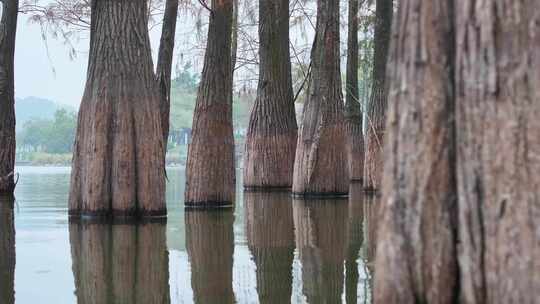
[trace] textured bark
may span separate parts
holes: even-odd
[[[456,118],[458,173],[459,217],[461,300],[466,303],[537,303],[540,299],[540,198],[538,190],[540,186],[540,119],[540,55],[538,51],[540,47],[540,3],[536,1],[472,1],[468,0],[456,5]]]
[[[454,98],[452,70],[453,54],[453,40],[448,38],[453,34],[452,1],[437,2],[433,1],[410,0],[401,2],[394,30],[388,71],[390,83],[386,146],[384,153],[385,165],[382,189],[382,196],[377,245],[374,299],[376,303],[455,303],[458,283],[455,222],[456,200],[453,121]]]
[[[358,297],[358,286],[359,278],[358,263],[359,253],[364,241],[363,232],[364,200],[363,186],[357,182],[350,185],[349,195],[348,216],[348,233],[347,250],[345,264],[346,277],[345,278],[345,286],[346,304],[356,304]]]
[[[156,79],[160,92],[161,123],[163,135],[164,148],[166,153],[169,132],[170,106],[170,99],[171,79],[174,45],[179,4],[179,0],[166,0],[163,21],[161,38],[160,42],[157,66],[156,71]]]
[[[72,168],[69,208],[72,215],[93,216],[109,215],[120,216],[166,216],[165,189],[164,146],[159,103],[159,91],[154,76],[147,25],[147,0],[126,0],[112,1],[98,0],[92,2],[90,50],[86,85],[79,113]]]
[[[232,285],[233,275],[234,234],[233,229],[234,215],[232,211],[186,211],[185,215],[186,231],[186,243],[191,269],[191,282],[194,295],[194,303],[199,304],[230,304],[235,303],[234,293]]]
[[[232,206],[234,202],[235,180],[234,147],[232,116],[232,83],[231,60],[231,40],[233,0],[212,0],[212,12],[210,19],[205,60],[194,113],[193,124],[192,142],[189,147],[186,171],[186,180],[185,203],[187,207],[215,207]]]
[[[249,188],[288,188],[292,187],[294,160],[297,141],[297,127],[293,97],[289,44],[289,0],[259,0],[259,26],[260,54],[259,77],[257,96],[251,114],[246,139],[244,170],[244,187]]]
[[[343,264],[346,254],[346,228],[348,207],[347,200],[294,200],[293,205],[293,212],[296,235],[296,244],[302,265],[303,291],[308,303],[341,303],[344,281],[344,269]]]
[[[293,280],[292,273],[292,268],[295,246],[292,201],[290,193],[280,192],[245,192],[244,196],[246,217],[246,230],[248,245],[256,265],[257,287],[259,303],[287,303],[291,301]]]
[[[372,89],[369,101],[367,105],[367,125],[364,170],[364,183],[366,191],[374,191],[378,190],[381,181],[383,168],[383,145],[384,139],[388,92],[386,81],[386,69],[391,32],[391,28],[393,13],[393,0],[376,0],[376,12],[374,42],[374,55],[372,83]]]
[[[345,149],[346,140],[344,132],[344,108],[342,100],[340,68],[339,39],[339,1],[318,0],[316,34],[311,56],[312,70],[309,89],[299,133],[295,160],[293,182],[293,193],[300,196],[321,195],[343,195],[348,193],[349,182],[347,171],[347,155]]]
[[[363,120],[359,92],[358,74],[359,68],[358,20],[359,0],[349,0],[348,17],[348,30],[347,53],[346,88],[345,116],[347,143],[348,163],[349,180],[353,181],[363,181],[364,153]]]
[[[16,33],[18,9],[18,0],[1,0],[2,7],[2,11],[0,23],[0,194],[8,194],[13,193],[15,186],[13,173],[14,169],[16,144],[15,133],[15,127],[14,70],[14,60]]]
[[[15,303],[15,292],[14,288],[15,270],[15,263],[16,259],[15,250],[15,231],[13,210],[14,198],[12,195],[0,195],[0,298],[2,303],[9,304]]]
[[[70,232],[70,239],[77,300],[78,304],[147,303],[170,303],[168,262],[168,253],[166,243],[166,225],[162,223],[151,223],[140,225],[116,225],[72,221],[69,228]]]

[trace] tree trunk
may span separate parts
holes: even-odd
[[[191,282],[194,295],[194,303],[199,304],[230,304],[235,303],[233,288],[232,284],[233,278],[233,269],[234,235],[233,229],[234,215],[232,211],[186,211],[185,215],[186,233],[186,244],[191,270]]]
[[[232,117],[232,97],[231,48],[232,15],[233,5],[232,0],[212,0],[212,12],[210,16],[210,20],[204,66],[196,103],[193,121],[192,142],[189,147],[186,172],[185,206],[190,207],[217,207],[232,206],[234,202],[235,184],[234,145]]]
[[[359,277],[358,262],[357,262],[364,238],[363,236],[364,196],[362,185],[357,183],[350,184],[349,196],[348,215],[348,233],[347,250],[345,264],[345,286],[346,304],[356,304],[358,297],[358,287]]]
[[[308,303],[341,303],[344,281],[344,269],[343,264],[346,252],[346,228],[348,207],[347,200],[294,200],[293,205],[293,212],[296,235],[296,242],[302,267],[303,291]]]
[[[339,1],[318,0],[316,34],[311,58],[312,70],[309,88],[297,144],[293,181],[293,193],[298,196],[323,195],[347,195],[349,188],[349,182],[347,172],[347,162],[345,148],[346,141],[344,133],[344,109],[342,99],[340,69],[339,38]]]
[[[0,195],[0,275],[0,297],[2,303],[9,304],[15,303],[15,292],[14,288],[15,270],[15,263],[16,259],[15,250],[15,231],[13,210],[14,198],[12,195]]]
[[[383,163],[382,152],[384,138],[388,91],[386,81],[386,69],[391,32],[391,28],[393,13],[393,0],[376,0],[376,13],[374,43],[374,57],[372,83],[372,90],[370,99],[367,105],[367,130],[364,169],[364,186],[367,191],[374,191],[378,190],[381,180],[383,168]]]
[[[479,2],[467,0],[456,5],[456,108],[457,162],[459,205],[459,255],[461,288],[461,298],[464,303],[537,303],[540,299],[540,196],[538,190],[540,186],[540,119],[540,55],[538,51],[540,46],[540,3],[536,1],[514,1],[510,0]]]
[[[141,225],[119,224],[114,225],[98,223],[78,222],[72,221],[69,228],[70,232],[70,238],[77,302],[81,304],[124,303],[170,303],[169,280],[169,274],[168,270],[169,262],[166,241],[166,225],[162,223],[149,223]]]
[[[458,284],[455,222],[456,202],[453,120],[454,109],[452,68],[453,56],[453,40],[448,38],[453,34],[452,5],[450,1],[440,3],[418,0],[407,0],[400,3],[394,32],[388,72],[390,83],[388,120],[387,125],[388,131],[384,155],[385,165],[382,189],[383,193],[378,232],[374,297],[376,303],[453,303],[457,300],[455,291]]]
[[[156,79],[160,92],[161,127],[162,126],[164,149],[166,154],[167,148],[169,131],[170,107],[170,100],[171,78],[174,47],[179,0],[166,0],[165,9],[163,20],[162,31],[159,49],[158,60],[156,71]]]
[[[74,148],[69,205],[71,215],[94,216],[166,216],[165,193],[164,143],[161,126],[159,92],[154,76],[147,25],[147,0],[127,0],[111,1],[97,0],[92,2],[91,35],[87,81],[79,113],[78,125]]]
[[[359,0],[349,0],[348,17],[348,31],[347,54],[346,89],[345,116],[347,143],[347,150],[349,179],[353,181],[363,182],[364,153],[363,120],[359,92],[358,74],[359,68],[358,20]]]
[[[292,269],[295,245],[294,234],[294,226],[292,210],[292,200],[289,192],[244,192],[246,219],[246,230],[248,245],[253,257],[256,266],[257,286],[259,303],[286,303],[291,301],[293,280]]]
[[[18,10],[18,0],[3,0],[0,24],[0,194],[9,194],[13,193],[15,186],[14,178],[13,174],[15,161],[16,141],[15,135],[14,80],[14,60],[16,33]]]
[[[246,139],[244,170],[244,187],[249,188],[288,188],[292,187],[294,160],[297,141],[297,127],[293,97],[290,55],[289,46],[289,0],[259,0],[259,16],[260,58],[258,92],[251,114]]]

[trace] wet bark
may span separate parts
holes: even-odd
[[[461,300],[465,303],[538,303],[540,296],[540,241],[539,224],[540,214],[539,177],[540,161],[540,102],[540,55],[538,51],[540,44],[540,3],[536,1],[513,1],[509,0],[480,2],[467,0],[456,6],[456,110],[457,142],[460,147],[457,151],[457,163],[459,206],[459,231],[460,245],[459,258],[461,285]]]
[[[341,303],[344,281],[344,269],[343,264],[346,254],[346,228],[348,207],[347,200],[326,200],[294,200],[293,205],[293,212],[296,235],[296,247],[298,248],[302,269],[303,291],[308,303]]]
[[[204,66],[196,103],[193,121],[192,142],[189,147],[186,171],[186,180],[185,203],[186,207],[215,207],[232,206],[234,202],[235,180],[234,145],[232,117],[232,83],[231,60],[231,41],[233,0],[212,0],[212,12],[210,20]]]
[[[386,83],[386,70],[390,41],[392,20],[393,16],[393,0],[376,0],[376,12],[374,42],[374,60],[373,65],[372,88],[369,102],[367,104],[367,124],[365,148],[364,177],[364,186],[367,191],[375,191],[379,189],[381,181],[383,168],[383,148],[387,107],[388,87]]]
[[[2,303],[11,304],[15,303],[15,292],[14,288],[15,272],[15,263],[16,259],[15,250],[15,232],[13,208],[14,206],[14,197],[11,195],[0,195],[0,297]]]
[[[16,122],[15,115],[14,80],[14,60],[16,33],[18,10],[18,0],[1,0],[2,10],[0,25],[0,194],[8,194],[13,193],[15,186],[14,178],[13,174],[15,162],[16,141],[15,136],[15,126]]]
[[[339,1],[318,0],[316,34],[311,56],[312,70],[309,88],[298,137],[293,178],[293,193],[298,196],[323,195],[344,195],[348,193],[349,181],[347,171],[347,155],[345,151],[346,140],[344,130],[344,108],[342,100],[340,68],[339,41]]]
[[[246,230],[248,245],[254,260],[256,267],[257,287],[259,303],[287,303],[291,301],[293,280],[292,269],[295,245],[291,193],[281,192],[245,192],[244,196],[246,216]]]
[[[359,94],[359,85],[358,81],[359,61],[358,24],[359,0],[349,0],[348,17],[347,63],[346,78],[345,122],[346,125],[348,169],[350,180],[362,182],[363,178],[364,156],[363,115],[361,107],[361,100]]]
[[[166,225],[162,223],[149,223],[141,225],[92,223],[75,221],[71,221],[69,229],[73,265],[72,267],[75,279],[77,303],[81,304],[144,303],[170,303],[168,260],[168,254],[166,242]]]
[[[297,126],[293,96],[289,42],[289,0],[259,0],[259,26],[260,54],[259,77],[257,96],[251,114],[246,139],[244,170],[244,187],[249,188],[288,188],[292,187],[294,161],[297,141]]]
[[[160,92],[161,127],[162,126],[164,148],[166,154],[168,140],[170,119],[170,101],[171,79],[174,45],[179,4],[179,0],[167,0],[165,4],[165,8],[163,20],[162,31],[159,49],[157,66],[156,71],[156,79]]]
[[[453,35],[452,1],[439,2],[413,0],[401,2],[394,30],[388,73],[390,83],[386,144],[384,154],[385,164],[377,245],[374,299],[376,303],[455,303],[458,283],[455,219],[456,207],[454,130],[453,68],[453,40],[448,38]]]
[[[194,303],[199,304],[230,304],[235,303],[234,293],[232,285],[233,275],[234,235],[233,229],[234,215],[232,211],[186,211],[185,215],[186,231],[186,243],[191,269],[191,282],[194,295]]]
[[[350,185],[348,211],[347,234],[347,248],[345,264],[345,288],[346,304],[356,304],[358,297],[359,267],[358,262],[360,250],[363,244],[364,237],[363,234],[364,198],[363,188],[361,184],[355,183]]]
[[[92,2],[90,50],[86,85],[79,113],[77,132],[74,147],[69,204],[70,214],[84,216],[166,216],[165,191],[164,145],[160,114],[160,96],[153,69],[147,25],[147,0],[132,0],[110,1],[98,0]]]

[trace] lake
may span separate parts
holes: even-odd
[[[183,196],[185,180],[183,168],[169,168],[167,190],[168,219],[166,223],[112,224],[93,222],[69,221],[67,213],[70,168],[34,167],[17,167],[20,178],[15,194],[16,200],[11,209],[10,199],[2,198],[0,204],[0,303],[94,303],[98,304],[119,303],[364,303],[370,303],[371,265],[373,232],[369,228],[372,203],[364,199],[360,185],[351,185],[350,199],[293,200],[289,193],[243,193],[239,177],[235,210],[205,211],[184,211]]]

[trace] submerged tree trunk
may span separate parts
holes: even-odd
[[[194,303],[199,304],[231,304],[236,302],[234,296],[232,283],[233,277],[234,234],[233,229],[234,215],[232,211],[188,211],[185,213],[186,233],[186,244],[191,270],[191,282],[194,295]]]
[[[15,251],[15,232],[13,208],[14,206],[14,197],[11,195],[0,195],[0,298],[2,303],[9,304],[15,303],[15,292],[14,288],[15,272],[15,262],[16,258]]]
[[[316,34],[311,58],[312,70],[309,89],[298,138],[294,168],[293,187],[293,193],[300,196],[319,195],[344,195],[348,193],[349,183],[347,171],[347,162],[345,148],[346,141],[344,133],[344,115],[341,88],[339,42],[339,1],[327,0],[318,0]]]
[[[393,39],[388,72],[391,84],[389,94],[388,131],[384,155],[385,163],[381,217],[379,221],[374,296],[376,303],[453,303],[457,300],[455,292],[457,288],[457,254],[455,246],[456,236],[455,229],[456,199],[453,130],[453,79],[452,75],[453,49],[453,26],[451,2],[438,3],[430,1],[408,0],[400,3]]]
[[[80,108],[72,169],[69,207],[71,215],[94,216],[108,215],[121,216],[166,216],[165,193],[164,143],[161,125],[159,92],[154,76],[147,25],[147,0],[125,0],[113,1],[97,0],[92,2],[91,33],[89,59],[86,86]]]
[[[286,303],[291,301],[293,280],[292,269],[295,245],[292,200],[289,192],[244,192],[246,219],[246,230],[248,245],[256,266],[257,287],[259,303]]]
[[[297,127],[293,97],[290,55],[289,46],[289,0],[259,0],[259,20],[260,54],[259,79],[257,97],[251,113],[246,139],[244,170],[244,187],[249,188],[288,188],[292,187],[294,160],[297,141]]]
[[[456,110],[457,154],[459,206],[460,272],[462,299],[466,303],[538,303],[540,296],[540,186],[540,100],[540,14],[540,3],[536,1],[515,1],[509,0],[484,2],[480,5],[474,1],[466,0],[456,5]]]
[[[0,25],[0,193],[8,194],[13,193],[15,187],[14,176],[15,153],[16,149],[15,126],[14,71],[14,60],[16,33],[18,10],[18,0],[2,0],[2,7]]]
[[[141,225],[119,224],[112,225],[108,224],[71,221],[69,226],[72,259],[73,263],[72,268],[74,273],[77,302],[81,304],[100,303],[106,304],[111,303],[161,303],[165,304],[170,303],[169,278],[169,261],[166,240],[166,225],[162,223],[149,223]]]
[[[303,292],[307,299],[307,303],[341,303],[344,281],[344,264],[346,249],[346,228],[348,207],[347,200],[298,200],[293,202],[293,211],[296,240],[296,245],[302,265]]]
[[[345,264],[345,289],[346,304],[356,304],[358,297],[359,268],[358,261],[360,250],[362,246],[364,238],[363,235],[364,195],[362,185],[357,183],[351,183],[349,193],[347,233],[348,238],[347,245],[347,250]],[[363,294],[364,298],[367,294]]]
[[[367,127],[365,149],[364,176],[364,186],[367,191],[376,191],[380,186],[383,168],[383,143],[384,139],[388,89],[386,82],[386,71],[388,52],[390,41],[393,12],[393,0],[376,0],[376,13],[374,43],[374,54],[372,88],[370,99],[367,105]]]
[[[178,14],[179,0],[166,0],[163,22],[161,38],[159,49],[158,60],[156,71],[156,79],[160,92],[161,127],[162,126],[164,148],[166,153],[169,133],[170,105],[170,98],[171,80],[172,66],[176,28],[177,16]]]
[[[235,181],[234,144],[232,118],[232,98],[231,41],[233,0],[212,0],[212,10],[209,27],[205,60],[194,113],[192,142],[189,147],[186,171],[185,205],[189,207],[217,207],[230,206],[234,203]]]
[[[348,25],[347,60],[345,116],[347,142],[348,164],[349,180],[362,182],[363,178],[364,154],[363,121],[359,92],[358,74],[359,66],[358,24],[359,0],[349,0]]]

